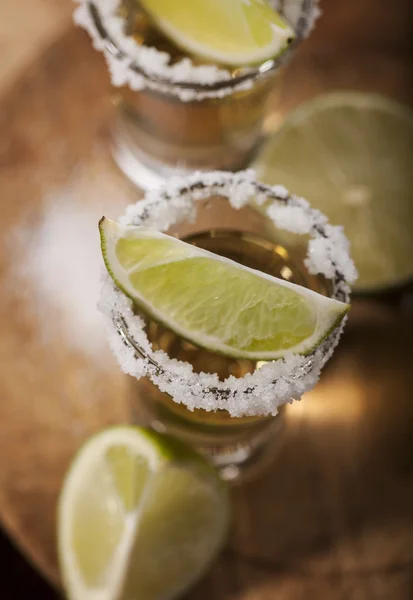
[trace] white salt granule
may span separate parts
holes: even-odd
[[[19,258],[15,263],[20,285],[18,294],[25,294],[24,310],[37,325],[37,330],[45,347],[52,347],[53,342],[61,340],[64,345],[94,361],[97,367],[107,368],[112,356],[106,342],[105,317],[95,308],[100,296],[103,262],[99,246],[98,220],[102,215],[130,202],[129,188],[123,191],[119,183],[107,169],[107,154],[96,147],[84,165],[76,167],[68,179],[45,194],[43,198],[38,198],[38,207],[27,214],[27,221],[22,221],[4,237],[4,241]],[[54,152],[63,151],[59,146],[55,146]],[[109,301],[121,296],[114,294]]]
[[[342,273],[345,280],[350,284],[354,283],[358,276],[357,270],[349,255],[349,242],[345,235],[342,227],[338,226],[332,226],[327,223],[324,228],[327,237],[320,237],[310,240],[308,248],[308,254],[304,264],[312,274],[320,273],[331,279],[334,275],[336,270]]]
[[[64,336],[65,344],[73,347],[103,363],[102,354],[105,350],[105,321],[101,314],[96,311],[100,288],[100,273],[103,264],[99,246],[99,239],[96,223],[100,215],[100,209],[94,211],[89,205],[76,204],[76,184],[71,184],[68,188],[52,194],[44,201],[44,209],[36,223],[29,223],[10,234],[10,239],[17,251],[22,252],[18,275],[22,280],[22,289],[30,289],[30,310],[41,326],[45,345],[49,344],[49,339]]]
[[[310,232],[312,225],[310,220],[309,222],[308,214],[302,207],[286,205],[284,206],[270,206],[267,211],[267,215],[271,218],[276,226],[281,229],[298,234],[306,234]]]
[[[234,417],[249,415],[276,415],[279,406],[300,397],[317,383],[321,369],[332,354],[337,344],[346,320],[308,357],[290,353],[281,359],[269,362],[242,378],[230,377],[221,382],[217,374],[195,373],[191,364],[171,358],[164,352],[153,350],[147,336],[143,320],[133,312],[132,302],[113,283],[109,275],[105,274],[100,304],[100,308],[110,319],[109,342],[123,371],[138,378],[146,374],[161,391],[170,394],[177,403],[182,403],[191,410],[198,408],[209,410],[225,409]],[[155,228],[163,232],[173,225],[194,217],[198,202],[215,195],[226,197],[235,210],[245,206],[251,199],[264,196],[269,205],[267,213],[275,225],[299,233],[306,233],[310,237],[306,262],[311,272],[323,274],[332,281],[333,289],[332,297],[345,302],[349,302],[349,288],[346,281],[354,281],[356,271],[349,255],[349,244],[341,228],[330,226],[323,214],[310,208],[304,199],[288,195],[288,191],[281,186],[268,186],[257,182],[253,170],[235,173],[219,172],[195,173],[186,177],[175,177],[164,187],[149,191],[143,200],[127,208],[120,222]],[[120,334],[120,318],[124,339]]]
[[[218,98],[253,87],[253,78],[257,75],[257,69],[245,68],[242,74],[248,75],[247,79],[234,83],[230,70],[212,65],[195,65],[188,56],[171,65],[171,55],[155,48],[139,44],[132,37],[124,34],[124,19],[116,13],[121,0],[75,0],[79,5],[74,12],[74,22],[85,29],[92,38],[94,48],[104,54],[114,87],[127,85],[133,90],[139,90],[145,87],[159,92],[176,94],[183,102],[208,98]],[[305,0],[286,0],[281,4],[277,0],[273,0],[274,7],[282,10],[291,25],[301,37],[308,37],[320,13],[316,0],[310,1],[304,17],[303,8]],[[96,8],[103,26],[110,38],[111,42],[105,42],[96,24],[91,12],[91,4]],[[226,82],[230,84],[214,89],[207,89],[212,85]],[[192,84],[192,88],[180,87],[181,83]],[[204,85],[204,89],[195,88]]]

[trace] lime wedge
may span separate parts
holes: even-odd
[[[161,30],[179,47],[190,53],[215,62],[236,66],[259,63],[274,57],[287,47],[288,41],[294,37],[294,32],[290,26],[271,6],[267,0],[141,0],[141,4]]]
[[[206,568],[221,546],[226,534],[228,518],[228,501],[226,489],[213,469],[193,451],[175,440],[138,427],[118,426],[104,431],[91,438],[76,456],[66,477],[60,496],[58,526],[59,556],[63,582],[69,600],[163,600],[174,598],[190,586]]]
[[[240,265],[235,262],[156,231],[141,227],[124,226],[104,218],[99,222],[103,256],[107,268],[117,286],[132,299],[139,308],[180,336],[203,348],[232,357],[256,360],[272,360],[293,352],[306,354],[313,350],[341,321],[348,309],[348,305],[321,295],[305,288]]]
[[[254,166],[260,179],[271,184],[280,182],[295,193],[304,196],[312,205],[327,215],[331,223],[344,226],[345,233],[351,242],[351,252],[360,276],[354,289],[367,292],[392,286],[413,277],[413,235],[413,172],[412,168],[413,144],[413,112],[401,105],[378,95],[350,92],[338,92],[321,96],[299,108],[289,116],[279,131],[270,138],[257,158]]]

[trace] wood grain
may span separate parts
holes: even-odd
[[[114,168],[107,148],[111,118],[107,75],[100,56],[94,52],[83,32],[70,29],[40,57],[0,100],[0,187],[2,194],[0,265],[2,292],[0,299],[0,397],[0,519],[21,549],[52,582],[59,585],[55,548],[55,510],[62,478],[73,454],[87,436],[108,424],[129,420],[128,379],[121,375],[105,344],[103,328],[94,308],[99,288],[99,262],[96,222],[103,212],[114,217],[139,195]],[[187,596],[188,600],[265,600],[284,599],[408,600],[413,597],[413,437],[412,312],[411,291],[405,289],[388,301],[372,299],[355,302],[347,334],[318,387],[289,410],[287,440],[269,469],[258,479],[234,491],[234,521],[228,545],[205,579]],[[289,69],[283,107],[285,111],[318,92],[335,87],[353,87],[384,92],[413,105],[409,47],[412,32],[411,3],[399,0],[397,10],[384,2],[331,1],[324,3],[326,14],[313,37],[303,47]]]

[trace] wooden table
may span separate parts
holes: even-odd
[[[138,196],[113,166],[108,149],[108,133],[112,114],[105,68],[83,32],[70,28],[0,96],[0,188],[2,192],[0,271],[2,275],[0,361],[0,519],[15,543],[52,584],[59,585],[55,551],[54,517],[58,492],[70,458],[85,438],[102,427],[129,419],[128,379],[121,374],[105,343],[102,323],[95,309],[100,263],[96,222],[103,212],[113,217]],[[412,291],[406,288],[389,298],[356,300],[347,333],[318,387],[289,412],[287,441],[269,470],[257,480],[234,491],[234,523],[228,545],[206,578],[187,596],[188,600],[311,600],[408,600],[413,597],[413,373],[413,324]],[[340,86],[384,92],[413,105],[411,42],[413,31],[410,0],[389,2],[331,0],[323,2],[326,13],[315,34],[305,43],[288,71],[284,110],[323,90]]]

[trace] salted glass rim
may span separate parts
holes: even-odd
[[[110,318],[109,341],[123,371],[136,377],[148,376],[161,391],[166,392],[178,403],[184,403],[189,409],[201,408],[208,410],[225,409],[233,416],[276,414],[279,406],[294,399],[298,399],[317,382],[320,371],[331,355],[343,330],[345,319],[311,354],[304,356],[291,353],[284,358],[268,362],[254,372],[241,378],[229,377],[222,382],[216,374],[195,373],[190,363],[170,358],[163,350],[154,350],[147,336],[143,319],[134,313],[132,301],[115,286],[111,278],[106,273],[100,307]],[[250,204],[251,199],[262,205],[266,215],[277,228],[309,236],[306,267],[311,274],[321,273],[331,284],[331,298],[347,303],[351,300],[349,284],[355,280],[356,272],[348,251],[348,242],[341,228],[330,225],[323,214],[311,208],[305,200],[291,194],[282,186],[271,186],[258,182],[252,170],[235,173],[224,172],[196,173],[189,176],[172,178],[165,186],[148,192],[143,200],[129,206],[120,223],[140,225],[166,232],[174,224],[195,218],[197,203],[214,196],[226,198],[235,210]]]
[[[180,90],[184,92],[198,92],[203,97],[221,92],[231,93],[237,89],[243,89],[243,86],[250,87],[256,79],[260,79],[276,71],[289,60],[296,49],[309,33],[315,17],[315,12],[318,6],[318,0],[302,0],[299,17],[294,27],[296,36],[292,43],[276,58],[265,61],[257,67],[244,67],[239,75],[209,83],[198,83],[182,80],[174,80],[166,76],[164,77],[149,72],[134,61],[129,65],[129,69],[144,79],[149,86],[159,86],[160,91],[175,93]],[[83,0],[88,10],[89,16],[94,26],[94,32],[100,39],[103,49],[112,59],[119,60],[125,59],[129,56],[114,39],[104,24],[104,19],[95,0]],[[194,70],[205,66],[204,65],[193,66]],[[227,70],[224,66],[220,71],[224,74]],[[142,45],[141,48],[149,49],[149,46]]]

